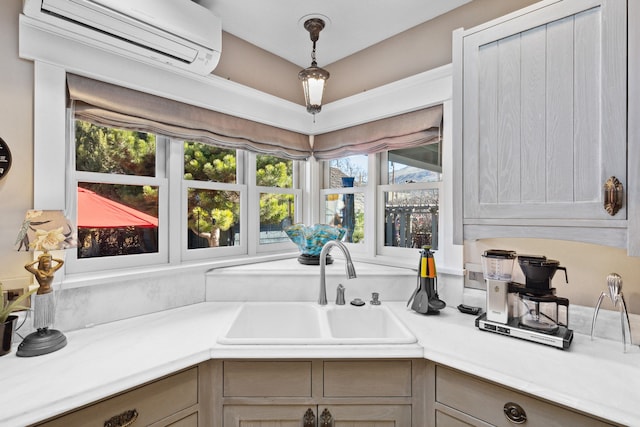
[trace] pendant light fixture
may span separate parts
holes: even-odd
[[[301,81],[303,86],[307,111],[314,115],[321,111],[323,93],[325,84],[330,75],[329,72],[321,68],[317,67],[316,56],[315,57],[316,45],[320,31],[324,28],[325,24],[324,20],[317,18],[312,18],[304,21],[304,27],[310,34],[311,41],[313,42],[313,47],[311,55],[312,61],[311,66],[300,71],[298,76]]]

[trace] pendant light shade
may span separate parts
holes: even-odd
[[[329,72],[317,66],[315,55],[316,43],[319,37],[319,32],[324,28],[325,24],[323,20],[318,18],[313,18],[305,21],[304,28],[310,33],[310,37],[313,43],[313,47],[311,56],[312,60],[311,66],[300,71],[298,76],[302,83],[304,92],[306,107],[307,111],[314,115],[321,111],[322,102],[322,98],[326,81],[330,76]]]

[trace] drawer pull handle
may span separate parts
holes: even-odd
[[[615,176],[611,176],[604,184],[604,208],[609,215],[615,216],[617,212],[621,209],[623,201],[623,185]]]
[[[315,415],[312,409],[310,407],[305,413],[303,419],[303,427],[316,427],[316,420]]]
[[[136,409],[132,409],[124,412],[118,415],[116,415],[104,422],[104,427],[128,427],[134,424],[138,417],[138,413]]]
[[[333,418],[330,412],[326,407],[321,414],[320,416],[320,420],[319,427],[332,427],[333,425]]]
[[[527,421],[527,417],[525,411],[521,406],[516,403],[511,402],[507,402],[504,406],[504,413],[507,419],[511,422],[515,424],[523,424]]]

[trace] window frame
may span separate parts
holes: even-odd
[[[78,259],[77,251],[67,251],[67,273],[98,273],[127,268],[180,265],[186,262],[236,259],[264,255],[286,255],[296,250],[295,245],[290,241],[261,244],[259,235],[260,223],[259,206],[261,193],[290,194],[294,196],[294,222],[302,222],[303,192],[301,185],[305,171],[303,161],[293,160],[293,180],[291,188],[256,186],[256,153],[236,149],[236,183],[227,183],[184,179],[184,140],[156,134],[156,177],[75,171],[75,118],[70,108],[67,113],[67,137],[65,142],[67,154],[66,166],[68,171],[66,195],[68,216],[77,218],[77,182],[87,182],[158,186],[159,225],[158,230],[158,252],[151,254],[138,254]],[[188,189],[205,190],[234,191],[240,193],[240,245],[189,249],[187,232],[188,222]],[[170,203],[178,197],[181,203]],[[171,224],[181,224],[172,228]]]
[[[296,250],[295,243],[288,241],[277,243],[260,243],[260,223],[259,206],[261,193],[282,194],[290,194],[294,195],[294,223],[302,222],[303,214],[302,209],[303,205],[303,190],[301,186],[305,169],[303,162],[296,160],[292,160],[293,164],[292,179],[292,188],[287,188],[260,186],[256,185],[257,165],[257,154],[252,152],[248,152],[247,173],[247,182],[254,183],[248,188],[249,200],[249,209],[257,214],[254,219],[249,219],[250,229],[257,238],[251,239],[249,253],[253,255],[263,254],[286,253]]]
[[[174,213],[174,217],[179,218],[180,230],[176,235],[179,240],[180,256],[177,262],[215,259],[246,255],[248,251],[248,233],[247,229],[248,215],[248,191],[244,176],[247,153],[236,149],[236,183],[226,183],[210,181],[188,180],[184,179],[184,140],[172,138],[171,143],[179,148],[173,150],[172,159],[176,165],[177,173],[172,176],[175,181],[180,183],[180,211]],[[189,249],[187,232],[188,226],[188,188],[207,190],[230,191],[236,191],[240,193],[240,244],[236,246],[229,246]]]
[[[169,226],[164,224],[169,224],[170,216],[168,211],[169,199],[169,183],[167,167],[167,155],[169,139],[156,134],[156,160],[154,177],[133,175],[127,175],[80,171],[76,171],[75,154],[75,117],[70,109],[67,116],[67,137],[66,144],[68,155],[67,165],[68,177],[68,185],[66,191],[67,205],[67,215],[71,218],[73,223],[77,223],[77,187],[80,182],[131,185],[139,186],[148,185],[158,188],[158,252],[152,253],[86,258],[78,259],[77,250],[65,251],[66,263],[66,272],[70,274],[97,272],[152,265],[161,265],[169,263]]]
[[[321,168],[322,174],[320,179],[321,185],[319,189],[319,205],[318,218],[325,219],[324,208],[325,199],[328,194],[339,194],[362,193],[365,199],[365,235],[374,237],[366,239],[364,244],[344,242],[355,259],[366,260],[373,260],[393,265],[412,266],[408,260],[414,259],[417,248],[389,247],[384,244],[384,232],[385,202],[384,193],[388,191],[409,191],[438,189],[439,195],[439,210],[441,209],[444,175],[440,181],[434,182],[399,184],[388,184],[388,159],[387,150],[379,153],[368,155],[367,185],[360,187],[338,188],[329,188],[330,172],[330,160],[323,160]],[[442,247],[444,222],[444,215],[438,215],[438,236],[439,248],[433,252],[437,262],[444,263]]]

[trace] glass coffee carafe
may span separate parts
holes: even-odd
[[[560,326],[568,327],[568,308],[569,302],[567,298],[558,297],[554,295],[536,295],[532,293],[519,293],[520,301],[520,305],[519,309],[520,315],[520,325],[532,329],[547,333],[553,333],[557,331]]]

